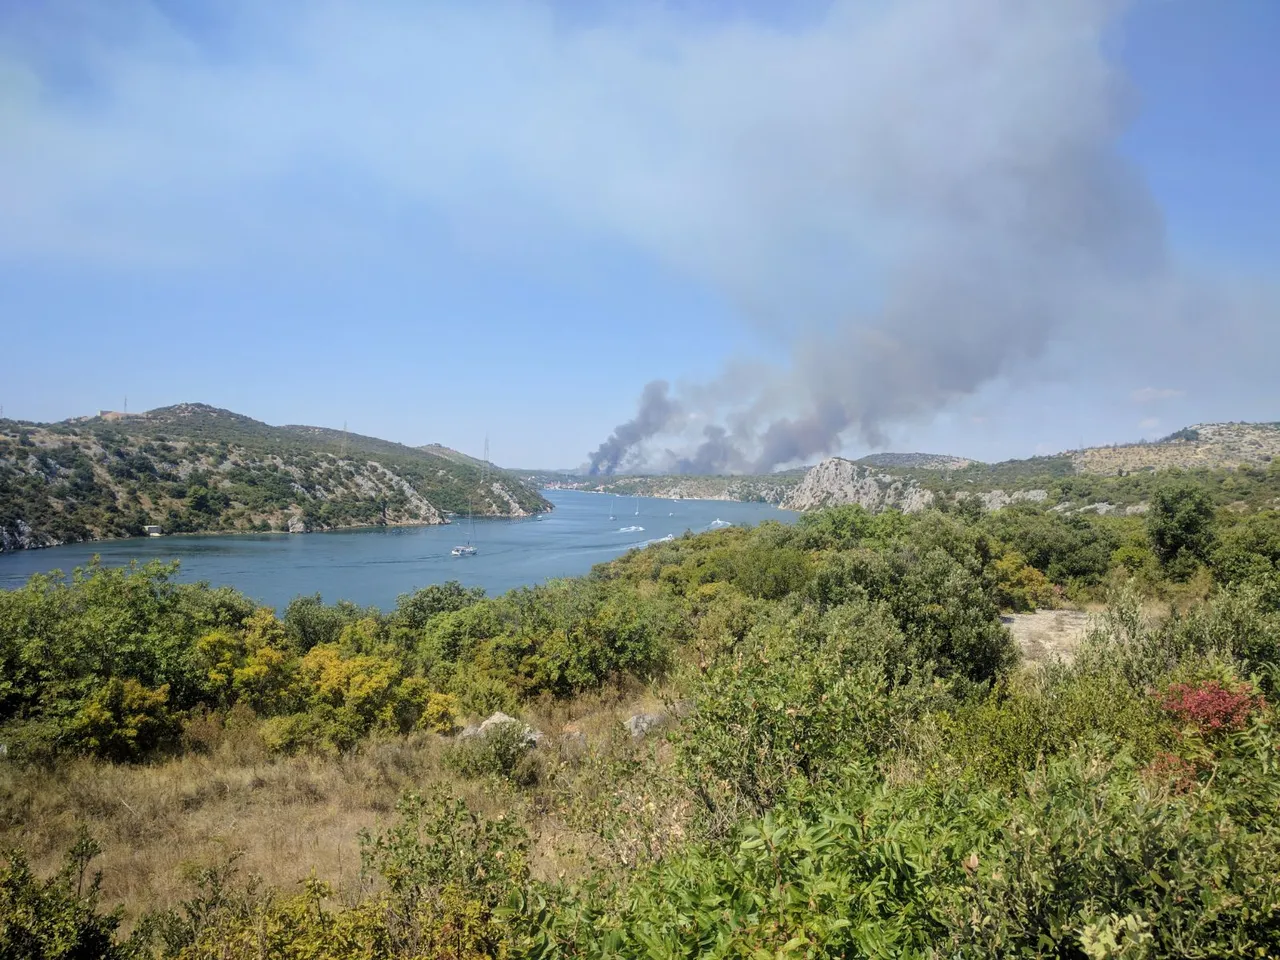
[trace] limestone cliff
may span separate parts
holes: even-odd
[[[873,512],[895,509],[908,513],[922,511],[934,502],[934,494],[918,485],[914,480],[887,475],[845,459],[836,457],[825,460],[813,467],[781,503],[782,508],[802,511],[855,503]]]

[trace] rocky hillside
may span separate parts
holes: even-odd
[[[922,453],[898,453],[887,452],[868,455],[854,462],[871,467],[886,468],[936,470],[951,470],[964,468],[975,462],[968,458],[946,455]]]
[[[139,535],[147,524],[159,525],[163,532],[286,530],[293,532],[371,525],[438,524],[472,508],[480,516],[522,516],[549,509],[551,505],[529,486],[505,471],[374,438],[312,426],[274,426],[203,404],[182,404],[137,415],[108,414],[47,425],[0,420],[0,551],[100,538]]]
[[[895,509],[910,513],[923,510],[934,502],[934,493],[923,488],[913,479],[888,475],[839,457],[828,459],[811,468],[799,483],[781,502],[782,507],[793,510],[809,510],[838,505],[857,504],[873,512]]]
[[[1280,457],[1280,423],[1212,423],[1198,424],[1180,431],[1158,442],[1090,448],[1071,454],[1076,472],[1109,475],[1144,470],[1240,467],[1244,465],[1262,466]]]

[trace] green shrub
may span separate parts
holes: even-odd
[[[67,742],[74,748],[109,760],[120,761],[136,760],[160,748],[175,745],[180,734],[180,725],[168,708],[168,686],[164,685],[155,690],[149,690],[133,679],[112,678],[85,700],[67,727]]]
[[[1168,480],[1155,491],[1147,518],[1147,526],[1153,550],[1160,561],[1176,579],[1185,581],[1197,563],[1208,559],[1213,540],[1213,505],[1209,495],[1191,480]]]
[[[35,877],[22,853],[14,850],[0,859],[0,957],[16,960],[54,960],[125,960],[134,956],[132,949],[116,941],[115,934],[121,922],[121,910],[105,914],[99,912],[100,874],[86,879],[88,866],[101,850],[98,844],[84,834],[68,854],[64,867],[57,875],[42,881]]]
[[[1053,586],[1045,575],[1027,563],[1025,557],[1015,551],[1010,551],[992,563],[991,572],[993,582],[992,593],[993,600],[999,608],[1016,611],[1033,611],[1041,607],[1052,605],[1055,597]]]
[[[445,755],[445,762],[449,768],[466,777],[476,778],[492,776],[508,779],[520,786],[529,786],[538,779],[537,763],[532,760],[535,746],[528,727],[522,722],[513,720],[507,723],[495,724],[481,734],[460,738],[451,745]]]
[[[360,836],[363,870],[380,877],[389,892],[387,921],[392,947],[413,956],[476,959],[509,955],[519,932],[502,913],[501,908],[529,884],[529,840],[522,828],[509,817],[483,818],[471,811],[465,802],[440,791],[427,797],[410,792],[397,804],[398,822],[384,834]]]
[[[1067,752],[1080,743],[1103,738],[1113,751],[1125,749],[1145,763],[1173,733],[1168,724],[1162,721],[1157,706],[1143,690],[1135,690],[1120,671],[1046,667],[1036,675],[1020,677],[998,687],[992,694],[964,705],[943,726],[948,731],[950,751],[974,782],[996,785],[1011,792],[1020,788],[1025,777],[1052,757]]]
[[[865,603],[840,607],[819,618],[811,613],[758,625],[734,648],[692,682],[697,711],[676,734],[682,771],[704,806],[724,823],[763,813],[790,795],[829,788],[851,764],[891,747],[897,727],[915,708],[910,696],[889,693],[898,677],[885,662],[901,664],[905,642],[885,606]]]
[[[335,755],[352,749],[367,735],[368,729],[361,717],[344,707],[321,703],[304,712],[270,718],[261,725],[259,733],[264,744],[270,752],[288,755],[305,752]]]

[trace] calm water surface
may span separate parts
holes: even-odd
[[[31,573],[83,566],[95,553],[109,566],[156,559],[181,561],[180,580],[231,586],[281,611],[294,595],[321,593],[326,601],[345,599],[389,610],[398,595],[432,583],[456,579],[468,586],[482,586],[492,595],[552,578],[584,574],[594,565],[664,536],[707,530],[717,522],[751,526],[766,520],[792,521],[796,515],[764,504],[645,498],[614,498],[599,494],[555,490],[544,492],[556,509],[541,519],[476,521],[474,540],[478,555],[455,559],[449,550],[468,536],[465,520],[448,526],[353,530],[300,535],[264,534],[146,538],[97,542],[0,555],[0,588],[20,587]]]

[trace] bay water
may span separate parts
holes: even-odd
[[[578,491],[551,490],[543,492],[556,508],[541,519],[475,520],[472,541],[478,549],[475,556],[453,557],[450,549],[467,541],[470,526],[465,519],[444,526],[373,528],[302,534],[185,535],[103,541],[0,554],[0,588],[19,588],[32,573],[59,570],[67,573],[98,555],[105,566],[155,560],[180,560],[179,580],[231,586],[280,612],[294,596],[320,593],[327,602],[344,599],[389,610],[399,595],[430,584],[456,580],[467,586],[481,586],[491,595],[555,578],[585,574],[592,566],[662,538],[707,530],[724,524],[753,525],[768,520],[792,522],[797,515],[765,504],[722,501],[622,498]]]

